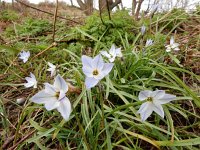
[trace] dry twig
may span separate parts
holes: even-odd
[[[55,33],[56,23],[58,10],[58,0],[56,0],[56,4],[54,16],[53,29],[53,36],[52,37],[54,43],[55,40]]]
[[[32,6],[23,2],[19,0],[14,0],[17,2],[27,7],[29,7],[38,11],[48,14],[52,16],[54,16],[54,14],[40,9]],[[56,16],[59,18],[67,20],[77,24],[81,24],[81,23],[67,18],[60,16]]]

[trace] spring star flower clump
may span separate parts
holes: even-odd
[[[62,117],[66,120],[68,120],[71,112],[71,104],[69,100],[65,95],[68,90],[68,86],[64,79],[59,75],[58,74],[55,78],[54,84],[52,85],[48,83],[45,83],[45,89],[41,91],[34,95],[31,99],[32,102],[39,104],[44,104],[46,109],[50,111],[51,110],[56,109],[61,113]]]
[[[112,69],[114,64],[112,63],[104,63],[104,62],[100,54],[93,58],[83,55],[82,58],[82,62],[83,66],[82,68],[83,72],[86,76],[85,83],[87,89],[89,89],[93,87],[102,79],[107,75],[109,74],[109,73]]]
[[[154,91],[146,90],[145,91],[141,91],[139,94],[139,100],[142,101],[147,101],[143,103],[138,111],[139,114],[140,112],[141,120],[144,121],[151,115],[153,111],[157,113],[157,114],[163,118],[164,118],[164,111],[162,105],[163,104],[169,103],[170,101],[175,100],[176,96],[171,94],[166,94],[164,90],[158,90]]]

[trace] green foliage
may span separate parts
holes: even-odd
[[[19,18],[19,14],[12,10],[8,9],[6,10],[0,11],[0,21],[17,21]]]
[[[13,26],[9,26],[11,27],[6,29],[6,33],[4,33],[8,36],[13,36],[17,34],[19,36],[24,36],[35,37],[45,35],[48,33],[45,33],[51,31],[52,25],[48,22],[50,21],[38,19],[32,18],[27,18],[20,24],[16,24],[15,27],[16,29],[14,30]]]
[[[196,13],[198,15],[200,15],[200,4],[197,4],[196,6],[196,10],[193,12]]]
[[[134,34],[133,29],[135,25],[135,23],[131,17],[132,16],[129,16],[127,11],[118,11],[114,13],[111,15],[112,20],[109,20],[108,16],[107,18],[107,14],[103,14],[103,24],[99,16],[99,14],[94,14],[86,19],[86,24],[79,28],[82,30],[87,34],[102,42],[106,45],[110,46],[113,43],[117,43],[117,45],[122,45],[121,40],[121,38],[125,38],[126,33],[128,41],[132,42],[133,41],[135,37],[135,32]],[[85,40],[86,40],[84,35],[77,37]],[[91,46],[95,45],[94,44],[93,42]],[[122,37],[119,36],[121,35]]]
[[[152,20],[154,21],[152,22],[156,22],[160,19],[161,19],[163,20],[159,21],[159,27],[163,27],[168,31],[174,30],[175,28],[183,22],[187,20],[189,16],[185,11],[186,10],[174,8],[174,9],[170,11],[172,12],[167,12],[167,14],[162,13],[158,13],[155,15],[154,16]]]

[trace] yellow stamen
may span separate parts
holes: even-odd
[[[98,70],[96,68],[93,72],[93,76],[94,74],[95,76],[99,74]]]
[[[153,98],[152,97],[148,97],[147,100],[147,101],[152,102],[153,100]]]

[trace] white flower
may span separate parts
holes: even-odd
[[[143,25],[142,24],[141,31],[141,33],[143,36],[146,30],[146,27]]]
[[[153,4],[152,7],[152,8],[151,12],[154,13],[156,12],[160,5],[158,2],[157,4]]]
[[[92,59],[93,58],[84,55],[82,57],[82,61],[83,67],[82,69],[84,74],[86,75],[85,84],[87,89],[89,89],[93,87],[103,78],[112,70],[114,64],[112,63],[104,63],[103,59],[102,59],[101,55],[98,55]]]
[[[114,62],[116,56],[117,57],[122,57],[121,48],[115,48],[115,47],[114,43],[111,47],[112,48],[108,51],[110,52],[104,51],[100,51],[101,54],[109,59],[110,62]]]
[[[19,59],[21,59],[25,64],[27,62],[30,56],[30,52],[29,51],[25,52],[27,51],[21,51],[19,54]]]
[[[158,90],[154,91],[144,90],[146,91],[141,91],[139,94],[139,100],[142,101],[146,100],[146,102],[142,104],[139,110],[138,111],[139,114],[140,112],[141,120],[144,121],[151,115],[153,111],[155,112],[163,118],[164,118],[164,111],[162,107],[162,104],[164,104],[168,103],[173,100],[175,100],[176,96],[171,94],[166,94],[164,90]]]
[[[41,91],[34,95],[31,99],[32,102],[39,104],[44,104],[46,109],[49,111],[50,110],[56,109],[61,113],[62,117],[66,120],[68,120],[71,112],[71,104],[69,100],[66,96],[65,94],[68,90],[68,86],[64,79],[59,75],[58,74],[55,78],[54,84],[52,85],[48,83],[45,83],[45,89]]]
[[[177,43],[175,43],[174,38],[175,37],[171,37],[170,42],[170,44],[165,46],[166,48],[166,52],[169,52],[173,50],[175,51],[179,51],[180,50],[178,46],[180,45]]]
[[[51,77],[56,75],[56,66],[49,62],[48,61],[48,66],[51,67],[46,70],[49,71],[51,72]]]
[[[30,73],[30,77],[29,77],[24,78],[26,79],[27,83],[24,83],[24,85],[27,89],[28,88],[33,86],[33,88],[37,88],[37,81],[34,74]]]
[[[149,39],[147,39],[145,46],[146,47],[151,46],[153,44],[153,40]]]

